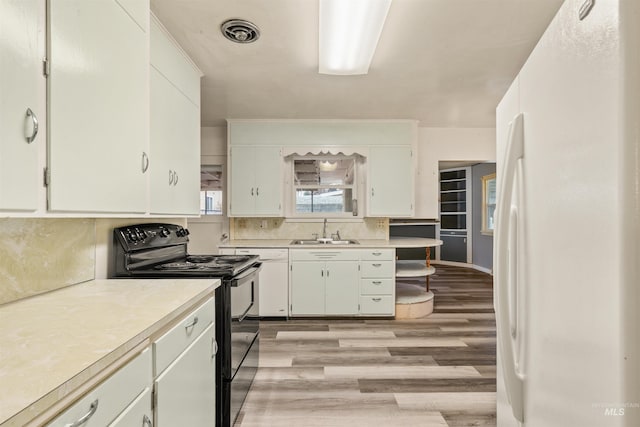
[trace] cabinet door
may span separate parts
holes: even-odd
[[[413,187],[413,168],[411,146],[376,146],[370,148],[369,165],[369,209],[369,216],[397,217],[412,216],[414,192]]]
[[[199,211],[199,200],[200,182],[199,178],[200,146],[199,109],[155,68],[151,66],[151,138],[152,144],[150,152],[151,187],[150,212],[158,214],[190,214],[197,215]]]
[[[155,380],[156,403],[155,412],[156,419],[154,425],[156,427],[192,426],[215,426],[215,329],[213,323]]]
[[[281,213],[282,176],[281,175],[281,152],[279,147],[254,147],[255,171],[255,187],[256,196],[255,209],[254,213],[258,215],[277,215]]]
[[[147,208],[147,176],[143,173],[142,160],[143,152],[148,149],[149,133],[149,34],[115,1],[64,0],[48,2],[50,73],[48,85],[49,95],[49,209],[55,211],[144,213]]]
[[[291,311],[292,315],[321,315],[325,314],[325,262],[304,261],[292,263],[291,276]]]
[[[346,261],[340,262],[336,261],[326,262],[325,275],[325,313],[329,315],[337,315],[358,314],[359,291],[358,270],[358,261]]]
[[[0,210],[11,210],[32,211],[37,209],[38,201],[38,177],[42,176],[38,171],[38,147],[46,143],[43,126],[45,122],[45,90],[42,72],[42,59],[44,38],[44,3],[37,0],[18,0],[8,1],[2,0],[0,4],[0,94],[0,174]],[[27,140],[35,134],[35,120],[39,120],[40,132],[31,143]],[[31,109],[31,115],[26,114]]]
[[[157,20],[152,20],[151,27],[150,89],[151,93],[151,137],[150,160],[151,180],[150,212],[156,214],[185,215],[198,215],[200,207],[200,113],[199,98],[200,76],[171,38],[161,28]]]
[[[255,147],[249,146],[233,146],[230,151],[231,172],[230,183],[230,192],[229,196],[230,204],[230,216],[254,215],[255,207],[255,184],[254,186],[255,174],[254,165]]]

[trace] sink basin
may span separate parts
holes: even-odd
[[[309,239],[309,240],[300,239],[298,240],[294,240],[290,243],[293,245],[344,245],[359,244],[359,242],[355,240],[335,240],[321,239],[313,240]]]

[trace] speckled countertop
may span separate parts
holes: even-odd
[[[199,301],[211,294],[219,284],[218,279],[179,279],[143,280],[118,279],[91,281],[0,306],[0,426],[23,426],[85,382],[188,311]]]
[[[329,244],[315,245],[299,245],[291,244],[293,239],[255,239],[231,240],[219,245],[220,248],[236,248],[249,247],[272,248],[285,248],[308,249],[316,250],[317,249],[357,249],[380,248],[410,248],[433,247],[442,245],[442,241],[437,239],[425,238],[401,237],[393,237],[388,240],[378,239],[357,239],[360,244],[342,245],[333,245]]]

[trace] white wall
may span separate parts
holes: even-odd
[[[416,173],[416,218],[427,218],[434,219],[438,218],[438,162],[443,161],[496,161],[496,137],[495,128],[418,128],[418,157]]]

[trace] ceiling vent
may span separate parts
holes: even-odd
[[[237,43],[249,43],[253,42],[259,38],[260,34],[258,27],[249,21],[238,19],[232,19],[224,22],[221,26],[221,30],[225,37],[230,40]]]

